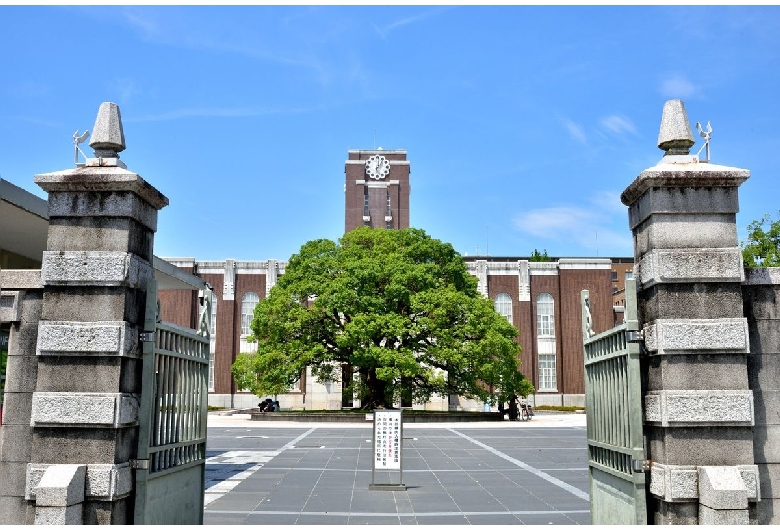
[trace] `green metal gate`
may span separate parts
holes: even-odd
[[[635,280],[626,280],[624,323],[606,332],[597,335],[592,331],[589,294],[587,290],[582,291],[582,309],[586,390],[586,401],[591,513],[591,524],[647,524],[645,473],[647,467],[643,440],[638,328]]]
[[[205,482],[207,411],[207,390],[209,359],[209,326],[202,323],[198,331],[159,321],[159,307],[156,280],[149,280],[143,339],[143,372],[138,454],[133,466],[136,470],[135,524],[202,524]],[[210,318],[211,291],[205,291],[201,313],[201,320]]]

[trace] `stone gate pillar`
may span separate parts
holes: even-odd
[[[117,154],[126,148],[118,105],[104,102],[100,107],[90,143],[96,155],[78,168],[35,176],[35,182],[48,192],[50,225],[42,265],[43,302],[36,351],[39,361],[36,387],[32,396],[31,419],[33,434],[30,463],[27,470],[27,498],[36,503],[35,523],[133,524],[133,483],[130,464],[137,451],[139,397],[141,390],[141,347],[138,330],[143,326],[146,283],[153,275],[153,239],[159,210],[168,204],[168,199],[138,175],[128,170]]]
[[[694,141],[683,103],[673,99],[664,105],[658,146],[667,153],[657,165],[642,172],[622,194],[621,199],[629,208],[629,222],[633,233],[640,323],[643,330],[643,393],[648,456],[652,460],[648,512],[656,524],[748,524],[750,503],[759,499],[756,468],[753,461],[753,397],[748,385],[746,358],[749,348],[747,324],[743,316],[741,285],[744,275],[737,235],[738,188],[749,176],[749,171],[702,162],[688,152]]]

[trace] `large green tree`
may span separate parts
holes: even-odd
[[[391,230],[360,228],[348,233],[337,242],[322,239],[308,242],[289,261],[284,273],[267,298],[257,305],[251,327],[258,349],[256,354],[238,356],[232,370],[238,384],[260,396],[286,392],[308,366],[320,382],[341,380],[343,366],[349,367],[356,376],[343,383],[356,391],[364,408],[392,407],[402,394],[419,403],[427,401],[433,394],[446,395],[453,394],[487,401],[504,400],[512,393],[524,394],[533,389],[518,371],[516,329],[494,310],[493,303],[477,292],[476,279],[469,274],[461,257],[451,245],[432,238],[420,229]]]
[[[747,226],[747,240],[742,242],[742,250],[744,265],[747,267],[776,267],[780,266],[780,218],[777,220],[772,220],[769,215],[765,215],[761,220],[754,221]]]

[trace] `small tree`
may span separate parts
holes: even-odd
[[[419,229],[391,230],[360,228],[345,234],[340,241],[318,240],[307,242],[290,260],[283,275],[265,300],[257,305],[251,327],[258,344],[258,354],[240,355],[232,369],[238,384],[259,396],[285,392],[309,366],[319,382],[338,381],[342,376],[342,367],[347,367],[344,386],[354,386],[364,408],[391,407],[402,395],[418,403],[428,401],[433,394],[462,396],[490,402],[496,401],[491,388],[509,392],[523,391],[517,361],[516,329],[494,309],[493,302],[478,293],[475,278],[468,273],[465,263],[451,245],[431,238]]]
[[[530,262],[550,262],[551,260],[548,255],[545,248],[542,254],[535,248],[529,259]]]
[[[776,267],[780,266],[780,219],[772,221],[769,215],[765,215],[761,220],[756,220],[749,224],[747,228],[748,232],[747,240],[741,243],[744,266],[752,268],[759,267]],[[764,229],[768,223],[768,230]]]

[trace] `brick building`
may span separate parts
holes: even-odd
[[[634,266],[632,258],[554,258],[547,262],[532,262],[526,257],[465,257],[468,269],[478,280],[479,290],[494,301],[497,310],[508,318],[519,331],[521,370],[538,390],[534,400],[536,404],[584,405],[584,377],[582,345],[580,290],[590,289],[595,331],[605,331],[622,320],[621,297],[625,279]],[[254,352],[255,345],[246,342],[255,305],[267,296],[287,265],[286,261],[198,261],[193,258],[165,258],[172,264],[203,279],[213,287],[212,374],[209,385],[211,404],[239,408],[255,406],[257,397],[236,388],[230,369],[238,354]],[[345,166],[345,231],[364,226],[395,229],[409,227],[410,166],[406,150],[349,150]],[[305,373],[297,386],[278,398],[283,408],[334,409],[344,406],[359,406],[359,401],[342,398],[340,383],[320,385]],[[197,302],[195,293],[161,292],[162,313],[165,320],[191,328],[197,324]],[[455,397],[444,396],[414,408],[482,410],[483,405]]]

